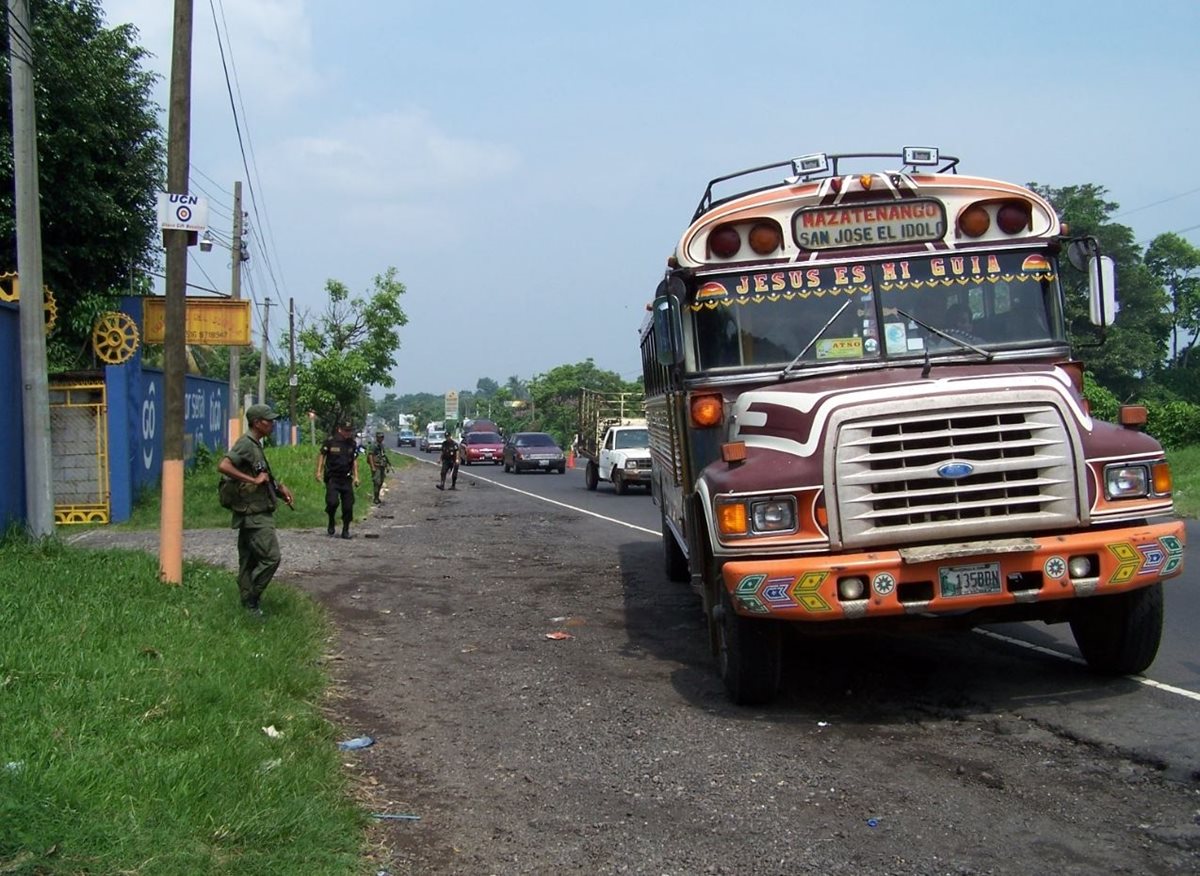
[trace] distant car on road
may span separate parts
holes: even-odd
[[[398,447],[410,446],[415,448],[417,444],[417,439],[415,433],[410,429],[401,429],[398,434],[397,443]]]
[[[549,434],[541,432],[518,432],[510,436],[503,447],[503,462],[504,470],[518,472],[539,470],[544,471],[555,470],[562,475],[566,469],[566,458],[564,452]]]
[[[460,458],[461,464],[470,465],[477,463],[484,463],[501,464],[503,455],[504,442],[498,433],[486,431],[467,433],[459,444]]]
[[[424,452],[432,452],[439,449],[445,439],[446,433],[440,430],[429,430],[418,438],[417,448]]]

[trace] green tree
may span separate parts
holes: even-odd
[[[603,392],[641,392],[641,383],[627,383],[615,372],[599,369],[589,357],[583,362],[572,365],[562,365],[534,377],[529,383],[532,404],[529,428],[551,432],[565,448],[578,430],[580,390],[585,387]]]
[[[1061,280],[1066,294],[1068,328],[1080,354],[1099,383],[1122,399],[1131,399],[1144,389],[1144,382],[1155,377],[1163,368],[1171,322],[1166,311],[1166,297],[1160,284],[1146,266],[1129,227],[1110,221],[1110,217],[1119,205],[1106,199],[1106,189],[1092,184],[1055,188],[1031,184],[1032,188],[1049,200],[1069,227],[1071,236],[1091,235],[1096,238],[1103,253],[1113,258],[1116,264],[1119,310],[1115,323],[1102,335],[1088,320],[1087,277],[1072,269],[1064,257]]]
[[[140,270],[152,269],[159,263],[156,200],[163,179],[165,147],[152,92],[156,77],[141,66],[149,53],[136,44],[137,32],[130,24],[107,29],[99,0],[35,0],[31,3],[44,277],[58,305],[58,322],[48,341],[48,359],[52,372],[91,365],[90,335],[96,314],[113,308],[118,297],[147,284]],[[16,247],[10,87],[0,89],[0,233],[0,271],[16,270]],[[9,80],[9,28],[2,28],[0,65],[5,83]]]
[[[1170,303],[1171,339],[1171,362],[1178,368],[1187,368],[1189,355],[1196,342],[1200,325],[1200,250],[1175,233],[1165,233],[1155,238],[1148,247],[1145,257],[1146,265],[1155,278],[1166,290]],[[1184,345],[1181,351],[1181,336]]]
[[[395,354],[401,344],[398,331],[408,320],[399,302],[406,287],[396,279],[396,268],[390,267],[383,273],[374,277],[370,297],[352,297],[344,284],[332,278],[325,283],[328,300],[324,313],[310,324],[303,324],[297,334],[297,398],[302,410],[316,412],[318,428],[329,431],[338,420],[347,419],[362,422],[368,407],[367,387],[373,384],[385,387],[395,385],[389,371],[395,366]],[[287,379],[281,374],[271,381],[271,394],[276,398],[288,398]]]

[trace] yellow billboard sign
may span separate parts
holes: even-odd
[[[193,297],[185,298],[186,309],[185,343],[190,344],[215,346],[228,345],[244,346],[251,343],[251,330],[250,301]],[[146,343],[162,344],[165,339],[165,297],[145,297],[143,301],[143,338]]]

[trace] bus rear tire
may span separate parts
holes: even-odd
[[[730,595],[721,583],[719,609],[716,627],[718,642],[718,663],[720,674],[729,698],[737,705],[762,705],[771,702],[778,692],[781,672],[782,654],[781,632],[777,621],[745,618],[735,613]]]
[[[1086,598],[1080,601],[1070,622],[1076,644],[1091,670],[1104,675],[1124,675],[1140,673],[1150,666],[1156,656],[1161,639],[1163,619],[1163,591],[1160,582],[1151,586],[1113,595]]]

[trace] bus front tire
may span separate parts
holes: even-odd
[[[1076,644],[1091,670],[1104,675],[1124,675],[1140,673],[1150,666],[1156,656],[1161,639],[1163,620],[1163,591],[1161,581],[1151,586],[1113,595],[1081,599],[1070,621]]]
[[[719,584],[720,600],[716,608],[716,631],[718,642],[718,663],[720,674],[729,698],[737,705],[762,705],[771,702],[777,694],[781,674],[782,652],[781,634],[778,621],[745,618],[735,613],[730,595],[723,584]]]

